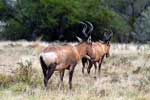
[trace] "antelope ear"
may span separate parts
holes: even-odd
[[[107,38],[108,43],[109,42],[113,34],[113,33],[112,31],[108,37]]]
[[[87,42],[90,43],[91,43],[91,36],[89,36]]]
[[[83,41],[80,37],[76,36],[76,38],[77,38],[79,42],[83,42]]]

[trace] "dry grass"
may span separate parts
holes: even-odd
[[[71,90],[68,89],[68,71],[65,72],[64,82],[64,86],[62,89],[58,89],[59,77],[58,72],[55,72],[49,82],[48,92],[45,92],[43,81],[43,77],[40,65],[38,59],[38,54],[42,49],[43,47],[47,46],[47,43],[37,43],[31,42],[22,41],[18,42],[0,42],[0,61],[1,59],[0,66],[0,94],[1,100],[46,100],[44,99],[53,100],[110,100],[149,100],[150,96],[150,46],[146,44],[145,45],[125,44],[113,44],[111,50],[111,56],[107,59],[105,59],[102,65],[101,77],[96,79],[94,77],[94,72],[93,68],[90,76],[86,74],[82,76],[81,67],[82,67],[80,62],[76,67],[73,79],[73,89]]]

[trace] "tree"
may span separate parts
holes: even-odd
[[[73,34],[80,35],[82,27],[83,26],[78,23],[81,21],[85,21],[87,20],[93,23],[94,27],[94,31],[92,35],[93,39],[97,40],[98,39],[102,39],[103,37],[103,32],[113,30],[114,32],[114,37],[117,37],[117,35],[126,34],[130,29],[129,25],[126,22],[122,16],[115,12],[111,9],[107,7],[103,4],[102,0],[85,0],[72,0],[16,0],[13,7],[10,3],[6,3],[10,0],[2,0],[4,1],[0,4],[3,6],[0,11],[1,11],[0,15],[1,15],[0,19],[5,21],[8,25],[4,33],[3,32],[4,36],[9,36],[5,38],[8,39],[20,39],[24,38],[29,40],[33,40],[37,38],[39,36],[43,35],[44,39],[49,40],[54,40],[59,39],[63,36],[65,40],[72,40],[73,38]],[[113,38],[116,39],[118,38]]]
[[[129,23],[134,30],[134,27],[135,19],[139,17],[142,12],[150,5],[150,1],[148,0],[116,0],[118,1],[114,0],[106,0],[102,2],[107,6],[111,8],[118,13],[120,13],[123,17],[124,15],[124,17]]]
[[[150,27],[150,19],[149,21],[150,17],[150,8],[149,6],[146,10],[141,13],[141,17],[140,17],[137,19],[135,25],[134,23],[135,27],[135,32],[133,34],[136,40],[140,41],[140,42],[144,43],[148,41],[150,41],[150,30],[149,25]]]

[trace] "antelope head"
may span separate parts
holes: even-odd
[[[110,44],[109,43],[111,38],[113,34],[112,30],[108,35],[104,34],[104,43],[106,43],[106,57],[109,57]]]

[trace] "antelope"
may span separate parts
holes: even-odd
[[[95,73],[96,75],[97,65],[98,62],[98,73],[100,77],[100,75],[101,65],[104,58],[106,55],[106,58],[110,56],[109,55],[110,46],[109,42],[111,38],[113,33],[111,32],[108,36],[104,35],[105,38],[103,42],[102,41],[100,42],[92,42],[92,48],[91,46],[92,51],[91,49],[90,54],[88,54],[91,58],[92,59],[88,59],[84,57],[82,59],[82,66],[83,64],[82,71],[83,75],[84,73],[84,71],[85,65],[88,61],[89,63],[87,70],[88,74],[90,74],[90,71],[93,65],[94,65],[95,69]]]
[[[73,46],[73,45],[66,44],[64,45],[60,45],[54,46],[50,45],[46,48],[40,53],[40,62],[42,69],[44,77],[44,84],[47,91],[47,87],[48,81],[51,77],[53,75],[54,71],[59,71],[60,73],[60,79],[61,83],[63,82],[64,72],[65,74],[65,69],[69,70],[69,89],[73,88],[72,87],[72,79],[74,71],[76,65],[81,59],[87,55],[87,52],[89,52],[91,48],[91,45],[90,36],[87,36],[87,34],[85,32],[87,28],[87,26],[83,21],[82,24],[84,24],[84,28],[83,28],[82,32],[86,38],[87,39],[81,42],[82,38],[77,37],[80,41],[80,43],[77,44]],[[91,29],[90,31],[92,31]]]

